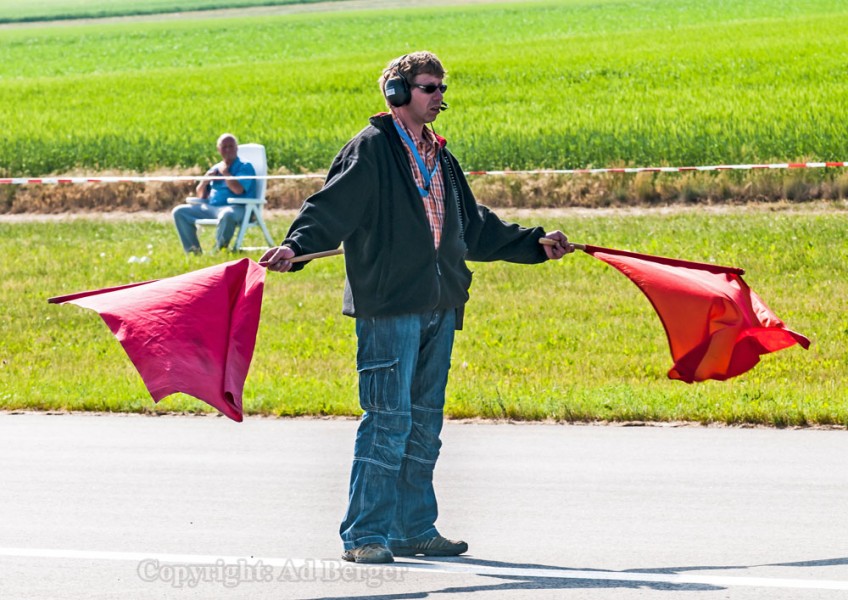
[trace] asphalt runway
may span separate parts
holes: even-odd
[[[339,561],[338,525],[344,510],[356,420],[250,418],[240,424],[214,417],[0,414],[0,599],[184,598],[480,598],[557,598],[848,599],[848,432],[837,430],[779,430],[755,428],[577,426],[538,424],[447,423],[436,481],[441,511],[438,527],[446,536],[466,539],[471,547],[467,556],[447,559],[402,559],[388,566],[359,566]]]

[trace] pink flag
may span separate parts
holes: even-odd
[[[743,269],[685,261],[586,245],[585,251],[616,268],[634,282],[652,303],[665,328],[674,364],[668,374],[669,378],[690,382],[709,379],[724,380],[746,372],[758,363],[761,355],[779,350],[798,343],[806,349],[811,343],[804,335],[786,329],[784,324],[748,286],[742,278]]]
[[[239,260],[164,279],[50,298],[51,303],[71,303],[97,311],[120,342],[138,371],[155,402],[176,392],[183,392],[204,401],[235,421],[243,421],[242,393],[255,346],[266,270],[249,258]]]

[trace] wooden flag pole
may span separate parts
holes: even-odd
[[[337,249],[313,253],[296,256],[290,259],[289,262],[294,263],[298,263],[320,258],[343,254],[343,248],[337,248]],[[261,261],[257,264],[264,267],[267,267],[269,263]]]
[[[337,255],[343,254],[343,249],[338,247],[337,249],[296,256],[289,261],[295,263],[303,262],[315,259]]]
[[[543,237],[538,240],[539,244],[550,246],[556,246],[559,242],[549,238]],[[586,246],[583,244],[568,242],[571,245],[576,249],[581,250],[585,250]]]

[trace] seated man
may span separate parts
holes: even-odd
[[[228,199],[235,197],[249,197],[255,186],[255,179],[222,179],[201,181],[195,190],[199,201],[193,202],[190,198],[188,204],[177,206],[172,212],[180,239],[185,252],[202,253],[197,235],[196,221],[200,219],[218,219],[215,250],[226,248],[233,236],[236,226],[242,222],[245,209],[244,205],[228,204]],[[224,133],[218,138],[217,149],[223,160],[207,170],[206,176],[239,177],[248,177],[255,176],[255,168],[249,163],[240,161],[238,157],[238,142],[232,134]]]

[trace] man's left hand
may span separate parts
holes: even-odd
[[[575,249],[574,245],[569,243],[566,235],[557,230],[549,233],[544,237],[555,242],[555,245],[542,245],[548,258],[552,260],[557,260],[561,258],[566,254],[573,253]]]

